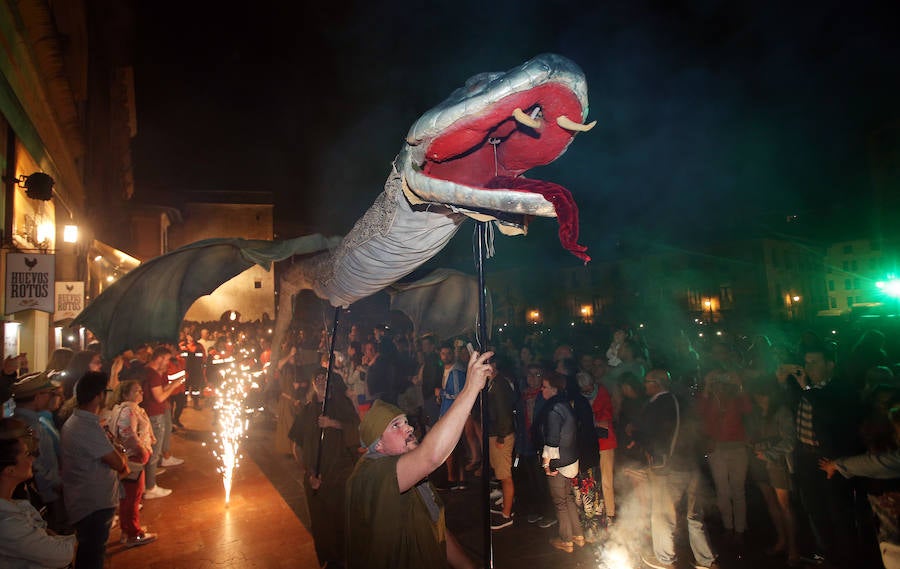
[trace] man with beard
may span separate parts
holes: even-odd
[[[442,464],[456,445],[463,430],[467,418],[491,369],[486,362],[493,354],[488,352],[480,355],[473,352],[468,365],[467,382],[447,412],[436,423],[419,445],[403,411],[378,399],[365,416],[360,426],[360,438],[367,451],[360,459],[347,484],[346,518],[347,568],[352,569],[370,568],[399,569],[471,568],[475,566],[446,527],[443,507],[427,477]]]

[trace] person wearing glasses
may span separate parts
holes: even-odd
[[[711,549],[698,496],[698,488],[701,478],[699,466],[699,422],[694,413],[669,390],[671,379],[668,372],[662,369],[653,369],[644,376],[644,388],[649,400],[636,422],[633,434],[635,441],[645,451],[649,467],[648,472],[651,496],[651,535],[653,551],[642,554],[642,562],[655,569],[673,569],[677,563],[674,541],[676,528],[676,507],[686,495],[687,503],[685,512],[690,544],[695,558],[695,567],[699,569],[720,567]]]
[[[52,379],[47,372],[37,372],[26,375],[13,384],[11,389],[16,405],[14,416],[27,424],[32,430],[35,436],[40,454],[34,461],[33,468],[36,493],[33,502],[40,507],[46,507],[46,518],[51,529],[58,532],[65,530],[65,511],[62,501],[62,484],[59,457],[53,441],[55,437],[50,425],[40,422],[40,413],[49,409],[54,399],[54,395],[60,385],[58,381]]]
[[[25,422],[15,418],[0,419],[0,566],[7,568],[55,568],[67,567],[73,559],[75,548],[75,535],[60,536],[47,529],[46,523],[28,500],[13,500],[14,489],[33,476],[33,463],[38,453],[36,440]]]

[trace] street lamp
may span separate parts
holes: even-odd
[[[789,312],[790,319],[794,320],[798,319],[798,315],[797,304],[799,304],[802,299],[800,295],[793,294],[795,295],[788,295],[787,297]]]
[[[78,225],[65,225],[63,231],[63,241],[67,243],[76,243],[78,240]]]
[[[714,320],[713,308],[713,304],[711,299],[707,299],[703,302],[705,307],[709,312],[709,324],[712,325]]]
[[[887,281],[880,281],[876,282],[876,287],[880,289],[884,294],[894,298],[900,298],[900,280],[892,275],[889,275]]]

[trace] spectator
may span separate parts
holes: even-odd
[[[488,428],[490,463],[494,470],[495,478],[500,482],[503,502],[501,511],[492,511],[491,520],[491,530],[499,530],[513,525],[512,511],[515,489],[512,473],[513,451],[515,444],[515,404],[517,397],[514,381],[507,371],[499,369],[496,357],[490,361],[489,380],[487,390]]]
[[[74,354],[65,370],[61,375],[60,380],[62,384],[65,399],[73,398],[73,392],[75,383],[88,372],[100,372],[102,369],[102,360],[100,354],[94,351],[84,350]]]
[[[33,476],[32,464],[37,453],[37,443],[29,434],[29,427],[22,421],[12,418],[0,419],[0,499],[0,566],[7,568],[53,569],[67,567],[73,559],[76,539],[74,535],[64,536],[55,535],[46,529],[46,523],[28,500],[13,500],[14,489]]]
[[[299,396],[301,370],[296,364],[297,350],[296,346],[292,346],[289,352],[279,361],[277,378],[279,385],[278,398],[276,408],[277,420],[275,434],[275,452],[283,456],[292,456],[292,446],[289,434],[296,417],[297,411],[303,401]],[[325,372],[321,369],[320,374]]]
[[[800,562],[795,519],[791,496],[791,473],[793,469],[793,452],[796,445],[796,429],[793,415],[783,399],[782,394],[771,382],[760,379],[750,383],[747,391],[753,402],[752,412],[745,417],[748,442],[753,453],[750,458],[749,471],[751,480],[757,484],[767,507],[776,535],[776,543],[765,551],[769,555],[787,555],[788,565],[795,566]]]
[[[541,410],[546,401],[542,395],[542,382],[545,372],[538,364],[529,364],[526,373],[526,388],[520,392],[520,399],[517,409],[519,413],[516,435],[516,449],[520,463],[518,468],[514,471],[518,476],[516,482],[519,510],[528,512],[526,519],[529,523],[537,523],[544,529],[558,522],[553,514],[554,508],[549,496],[547,478],[542,471],[540,459],[541,449],[538,443],[540,436],[536,431],[541,427],[534,423],[536,417],[540,416]]]
[[[703,422],[704,435],[706,439],[710,467],[715,487],[718,508],[726,534],[732,543],[739,546],[743,544],[746,529],[747,507],[745,485],[749,461],[746,434],[744,428],[744,418],[752,411],[752,402],[742,391],[741,375],[737,371],[713,370],[704,377],[704,388],[697,401],[697,408]]]
[[[39,453],[35,454],[32,467],[37,494],[33,499],[39,507],[46,508],[45,518],[53,531],[59,532],[66,528],[66,516],[62,496],[62,483],[59,456],[53,441],[59,436],[54,426],[40,422],[40,413],[49,409],[55,393],[60,386],[59,382],[51,378],[47,372],[37,372],[26,375],[13,384],[12,391],[16,404],[14,416],[24,422],[32,431]]]
[[[423,410],[425,417],[426,427],[430,428],[437,420],[440,414],[440,393],[443,368],[439,354],[436,350],[434,335],[426,334],[421,340],[422,361],[421,369],[423,400]]]
[[[593,398],[592,408],[599,450],[599,463],[601,478],[601,486],[606,516],[607,525],[612,525],[616,518],[616,507],[614,487],[614,472],[616,447],[618,447],[614,421],[614,408],[612,398],[604,385],[600,384],[596,386],[596,393]]]
[[[171,494],[171,490],[158,485],[156,480],[158,468],[172,430],[172,418],[169,397],[178,389],[183,387],[185,378],[169,383],[166,377],[170,359],[173,355],[167,346],[159,346],[153,350],[151,357],[146,367],[146,378],[142,385],[144,396],[141,405],[147,413],[153,428],[153,434],[156,439],[151,456],[145,467],[146,479],[146,489],[143,494],[145,499],[161,498]],[[184,460],[173,457],[166,463],[162,463],[164,467],[180,465]]]
[[[104,557],[112,520],[119,501],[119,475],[128,475],[128,465],[123,449],[114,448],[111,435],[101,427],[99,415],[109,377],[100,372],[88,372],[77,382],[76,393],[77,407],[62,429],[62,474],[65,504],[70,522],[74,525],[78,544],[74,569],[103,569]]]
[[[567,383],[566,377],[556,372],[542,380],[542,395],[547,401],[542,409],[541,416],[536,419],[540,429],[542,446],[542,464],[547,477],[551,496],[559,523],[559,535],[549,541],[552,547],[571,554],[575,545],[582,546],[586,543],[574,497],[572,480],[579,475],[579,452],[575,417],[567,399],[565,390]]]
[[[896,484],[900,476],[900,450],[895,448],[878,453],[870,453],[834,459],[824,458],[819,463],[820,469],[825,472],[829,481],[837,471],[845,478],[860,477],[881,480],[889,480],[894,483],[876,493],[869,492],[868,498],[878,523],[878,540],[883,564],[886,569],[895,569],[900,568],[900,503],[900,485]],[[890,412],[890,419],[895,429],[895,436],[900,441],[900,409],[894,407]]]
[[[830,345],[807,346],[803,366],[780,366],[776,376],[781,384],[786,384],[789,374],[796,378],[797,406],[795,413],[798,439],[795,476],[801,502],[808,516],[816,545],[827,561],[840,567],[852,567],[855,557],[853,544],[855,539],[853,507],[849,482],[840,478],[827,479],[819,469],[819,461],[823,458],[852,455],[862,450],[857,433],[859,421],[859,398],[850,383],[836,376],[836,365],[834,351]]]
[[[643,562],[654,569],[673,569],[677,561],[674,540],[676,525],[676,505],[686,496],[687,502],[685,511],[690,544],[697,568],[718,568],[718,563],[710,545],[698,496],[700,473],[698,463],[698,429],[688,410],[669,389],[671,380],[666,370],[654,369],[646,374],[644,381],[646,394],[650,399],[638,419],[634,433],[635,439],[649,457],[649,480],[651,492],[651,534],[654,552],[642,555]]]
[[[109,416],[109,427],[114,437],[126,451],[129,464],[129,475],[121,479],[123,490],[119,504],[119,521],[122,532],[122,543],[129,548],[146,544],[157,540],[157,534],[146,532],[140,524],[139,509],[145,486],[144,466],[150,458],[155,438],[150,420],[140,404],[143,400],[143,389],[141,383],[135,380],[126,380],[117,386],[113,398],[114,403]]]
[[[464,388],[466,379],[466,369],[461,363],[457,362],[456,356],[453,346],[445,345],[441,347],[439,355],[443,364],[443,378],[442,382],[440,416],[446,415],[453,403]],[[457,441],[455,448],[446,459],[448,484],[451,489],[465,489],[463,465],[463,445],[462,441]]]

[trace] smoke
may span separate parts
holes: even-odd
[[[650,548],[650,505],[649,482],[644,474],[639,469],[617,469],[621,484],[616,484],[616,522],[603,532],[599,541],[592,545],[599,569],[632,569],[641,567],[641,552]],[[623,488],[629,489],[622,493]]]

